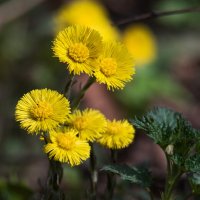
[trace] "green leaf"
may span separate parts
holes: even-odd
[[[192,189],[192,192],[195,194],[200,194],[200,172],[198,173],[188,173],[187,175],[189,182],[190,185]]]
[[[200,141],[200,130],[194,129],[188,121],[182,117],[182,115],[167,108],[155,108],[142,117],[135,118],[132,122],[134,126],[147,132],[147,133],[154,141],[156,143],[161,146],[161,147],[169,157],[173,164],[182,168],[182,170],[196,171],[200,170],[200,158],[197,160],[193,160],[197,157],[188,158],[191,156],[191,153],[200,150],[200,145],[198,141]],[[194,164],[199,162],[196,166]]]
[[[171,156],[170,157],[170,158],[173,162],[174,164],[179,166],[184,167],[185,161],[185,159],[183,158],[184,157],[176,153],[175,153]]]
[[[0,179],[0,199],[11,200],[25,200],[30,199],[33,194],[33,192],[27,186],[20,182],[8,182],[2,179]]]
[[[134,118],[136,119],[132,120],[133,125],[140,129],[145,130],[152,139],[158,144],[162,147],[166,148],[167,145],[172,144],[173,144],[173,135],[174,131],[173,131],[176,127],[176,119],[181,117],[180,116],[178,113],[176,113],[169,109],[165,108],[154,108],[153,110],[149,112],[144,116],[139,118]]]
[[[200,132],[197,130],[192,128],[192,127],[189,122],[182,117],[180,113],[175,112],[167,108],[154,108],[152,111],[148,112],[145,116],[137,118],[137,117],[133,120],[132,121],[133,125],[140,129],[145,130],[149,136],[153,139],[155,143],[159,144],[164,150],[169,145],[174,145],[175,151],[177,151],[183,154],[185,154],[191,146],[192,145],[196,142],[195,140],[200,137]],[[177,150],[180,149],[180,151]]]
[[[119,165],[115,164],[117,165],[108,165],[103,167],[102,170],[114,173],[114,174],[118,174],[121,178],[121,179],[132,182],[133,183],[137,184],[143,187],[149,187],[151,182],[151,175],[149,171],[145,168],[140,167],[142,168],[131,167],[127,165]]]
[[[185,162],[185,167],[187,171],[195,173],[200,173],[200,156],[199,154],[195,154],[195,155],[188,158]]]

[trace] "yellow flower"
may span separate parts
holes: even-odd
[[[81,25],[88,26],[96,30],[102,35],[105,40],[109,40],[118,39],[118,30],[111,26],[111,22],[104,7],[99,3],[95,1],[91,1],[79,0],[78,1],[74,1],[64,6],[59,10],[57,15],[55,17],[55,26],[57,30],[61,30],[68,25],[78,24]]]
[[[121,120],[117,121],[116,120],[110,121],[108,120],[107,124],[107,128],[106,132],[104,132],[98,140],[99,143],[108,148],[115,149],[119,149],[127,147],[133,140],[135,135],[135,130],[131,124],[129,124],[127,120],[119,121]]]
[[[122,89],[125,85],[125,83],[131,80],[132,76],[135,72],[134,65],[134,61],[132,57],[125,47],[121,44],[120,43],[108,42],[110,43],[105,43],[102,54],[101,54],[97,60],[96,66],[94,74],[95,77],[97,82],[106,84],[108,89]]]
[[[51,131],[50,134],[50,139],[51,143],[45,144],[44,149],[45,153],[49,154],[49,158],[51,159],[52,158],[57,161],[67,163],[71,165],[72,166],[82,164],[80,163],[90,157],[90,147],[88,143],[87,142],[76,137],[77,133],[75,130],[65,129],[62,130],[60,129],[57,131]]]
[[[156,57],[157,50],[156,49],[156,41],[154,36],[150,29],[147,26],[143,25],[132,25],[125,29],[124,33],[122,36],[122,40],[123,42],[127,47],[129,51],[133,56],[136,61],[136,64],[140,65],[147,64],[154,60]]]
[[[95,60],[99,55],[102,49],[102,42],[100,34],[96,31],[87,27],[82,26],[78,25],[73,25],[75,26],[70,26],[64,30],[59,33],[53,43],[53,47],[52,48],[54,52],[55,57],[59,58],[60,62],[66,63],[69,71],[74,74],[79,74],[83,72],[87,74],[91,75],[93,71],[93,67],[92,67]]]
[[[26,94],[18,101],[15,112],[16,120],[20,122],[20,126],[24,129],[26,130],[30,133],[34,133],[45,132],[51,130],[55,128],[60,124],[64,123],[66,120],[70,112],[69,101],[62,95],[55,91],[48,89],[36,89]]]
[[[106,125],[107,124],[104,115],[97,110],[89,109],[85,109],[84,111],[76,110],[74,113],[70,115],[68,120],[65,122],[69,125],[68,126],[78,131],[79,135],[80,138],[89,141],[94,141],[101,136],[101,132],[102,133],[105,131]]]

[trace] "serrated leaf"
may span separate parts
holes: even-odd
[[[187,175],[190,185],[192,189],[192,192],[196,194],[200,194],[200,172],[198,173],[188,173]]]
[[[190,173],[188,174],[188,178],[195,184],[200,186],[200,172],[198,173]]]
[[[149,171],[145,168],[141,168],[131,167],[127,165],[119,165],[115,164],[117,165],[108,165],[102,168],[102,170],[114,173],[114,174],[118,174],[121,178],[121,179],[132,182],[133,183],[137,184],[143,187],[149,187],[151,182],[151,175]]]
[[[158,144],[162,147],[166,148],[167,145],[172,144],[173,140],[173,131],[176,127],[176,119],[180,117],[180,115],[179,114],[174,112],[169,109],[163,108],[156,108],[146,114],[145,116],[136,118],[133,120],[132,121],[133,125],[140,129],[145,130],[150,137]]]
[[[194,129],[188,121],[182,117],[182,115],[167,108],[155,108],[142,117],[135,118],[132,122],[134,126],[140,129],[145,130],[148,135],[154,140],[154,142],[161,146],[161,147],[169,157],[174,164],[185,170],[185,163],[191,153],[195,148],[198,152],[198,146],[200,147],[199,140],[200,142],[200,130]],[[194,170],[195,168],[195,161],[191,160],[187,160],[187,166]]]
[[[192,156],[187,159],[186,159],[185,163],[185,167],[188,172],[199,173],[200,173],[200,155],[198,154],[194,154],[196,155]]]
[[[180,155],[176,153],[170,157],[174,164],[180,166],[184,166],[185,160],[183,157],[183,156]]]
[[[150,137],[158,144],[164,149],[169,145],[173,144],[175,148],[179,147],[183,147],[182,148],[180,152],[182,152],[189,149],[187,148],[192,146],[191,145],[195,143],[195,139],[200,137],[200,132],[197,130],[192,128],[191,124],[181,116],[181,114],[173,111],[167,108],[155,108],[142,117],[137,117],[133,120],[132,121],[133,125],[140,129],[145,130]]]

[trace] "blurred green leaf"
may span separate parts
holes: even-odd
[[[141,168],[131,167],[127,165],[107,165],[102,168],[103,171],[113,172],[112,173],[120,175],[121,179],[132,182],[133,183],[137,184],[143,187],[149,187],[151,182],[151,176],[150,172],[146,169],[145,168]]]
[[[20,21],[20,22],[13,24],[13,26],[9,26],[7,29],[3,30],[5,32],[1,32],[0,39],[1,44],[0,49],[0,53],[3,58],[4,58],[7,63],[12,62],[12,61],[21,59],[27,56],[31,53],[31,51],[35,46],[35,44],[33,40],[35,38],[30,38],[30,36],[28,33],[27,24],[23,22]]]
[[[198,173],[188,173],[187,175],[189,182],[190,185],[192,189],[192,193],[199,194],[200,194],[200,172],[196,172]]]
[[[154,108],[153,110],[147,113],[142,117],[137,117],[133,120],[132,121],[133,125],[140,129],[145,130],[150,137],[154,140],[154,142],[158,144],[164,149],[169,145],[174,145],[176,149],[177,152],[179,147],[180,148],[182,149],[179,152],[184,154],[185,151],[188,151],[188,147],[189,148],[196,142],[195,138],[199,138],[200,134],[200,132],[192,127],[190,123],[182,117],[180,113],[175,112],[170,109],[166,108]]]
[[[185,158],[181,155],[177,154],[179,153],[174,152],[174,154],[170,156],[170,158],[176,166],[181,166],[184,170],[185,166],[184,168],[185,162]]]
[[[19,182],[7,182],[4,180],[0,180],[0,199],[3,200],[25,200],[29,199],[32,195],[33,194],[31,190],[26,186],[23,183]]]
[[[134,111],[137,109],[144,109],[152,99],[162,97],[167,97],[175,99],[182,99],[183,95],[185,98],[185,90],[178,83],[173,80],[171,76],[166,73],[165,73],[164,69],[160,70],[159,68],[161,65],[163,69],[164,67],[162,61],[161,63],[157,63],[151,66],[145,66],[145,67],[141,69],[142,68],[137,69],[137,73],[133,81],[127,84],[124,90],[120,91],[117,91],[116,95],[119,100],[125,105],[134,109]]]
[[[64,166],[63,168],[64,172],[64,176],[63,178],[70,187],[73,188],[78,189],[83,184],[82,179],[81,173],[80,172],[78,168],[73,168]]]
[[[196,154],[188,158],[185,162],[185,167],[187,171],[195,173],[200,173],[200,155],[198,154]]]
[[[197,14],[199,17],[199,14],[194,12],[195,13],[186,13],[168,16],[160,18],[157,20],[161,23],[167,25],[171,27],[179,28],[182,27],[185,29],[185,27],[189,27],[193,26],[197,27],[198,21],[198,19]],[[199,2],[195,0],[188,1],[186,0],[180,0],[182,1],[176,0],[162,0],[164,1],[159,1],[155,4],[154,9],[155,10],[163,11],[176,10],[180,9],[189,8],[197,6],[199,6]]]

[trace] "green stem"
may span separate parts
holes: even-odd
[[[96,200],[97,198],[97,188],[98,176],[97,167],[96,158],[94,150],[94,147],[92,143],[90,144],[91,148],[90,162],[91,176],[91,185],[92,193],[91,197],[92,195],[92,200]]]
[[[60,200],[64,200],[64,194],[60,189],[60,185],[63,175],[63,169],[61,163],[48,158],[49,162],[49,167],[47,179],[46,183],[46,187],[42,196],[42,199],[45,200],[56,199]],[[44,138],[45,144],[49,143],[50,141],[50,140],[47,133],[44,133]]]
[[[167,175],[165,187],[165,190],[163,194],[161,199],[164,200],[170,200],[171,198],[172,192],[177,183],[179,179],[182,174],[182,171],[180,169],[176,170],[176,172],[173,171],[175,171],[172,164],[170,161],[170,159],[167,154],[166,156],[167,160],[168,167],[167,165],[167,167],[168,171],[167,169]]]
[[[71,93],[71,89],[74,82],[74,75],[71,75],[70,73],[69,79],[66,84],[65,86],[64,93],[64,94],[66,98],[70,99]]]
[[[117,151],[112,149],[111,150],[111,159],[112,163],[116,163],[117,161]]]
[[[53,160],[49,160],[49,167],[48,178],[47,182],[49,187],[50,187],[54,190],[58,190],[62,179],[63,173],[63,169],[61,163]]]
[[[44,132],[41,137],[43,136],[45,144],[48,144],[50,141],[50,137],[49,139],[48,133]]]
[[[41,197],[42,200],[50,200],[52,199],[63,200],[65,199],[65,195],[64,194],[61,190],[60,188],[60,184],[62,179],[63,173],[63,169],[61,163],[53,160],[49,160],[49,166],[48,175],[47,179],[46,186],[44,189],[43,193]]]
[[[108,190],[108,200],[112,200],[113,199],[114,191],[116,184],[116,176],[113,174],[108,174],[108,186],[107,184]],[[117,152],[116,150],[112,150],[111,148],[111,160],[112,164],[115,164],[117,161]]]
[[[79,106],[80,102],[83,98],[86,92],[89,88],[95,81],[95,79],[96,78],[93,77],[89,78],[87,82],[83,87],[77,97],[72,104],[72,108],[75,109]]]
[[[154,200],[154,197],[152,192],[150,188],[146,188],[147,193],[149,194],[150,200]]]
[[[177,182],[179,179],[182,173],[180,172],[176,174],[175,177],[172,178],[171,176],[171,178],[167,180],[166,187],[163,197],[163,200],[170,200],[171,198],[172,192],[177,183]]]

